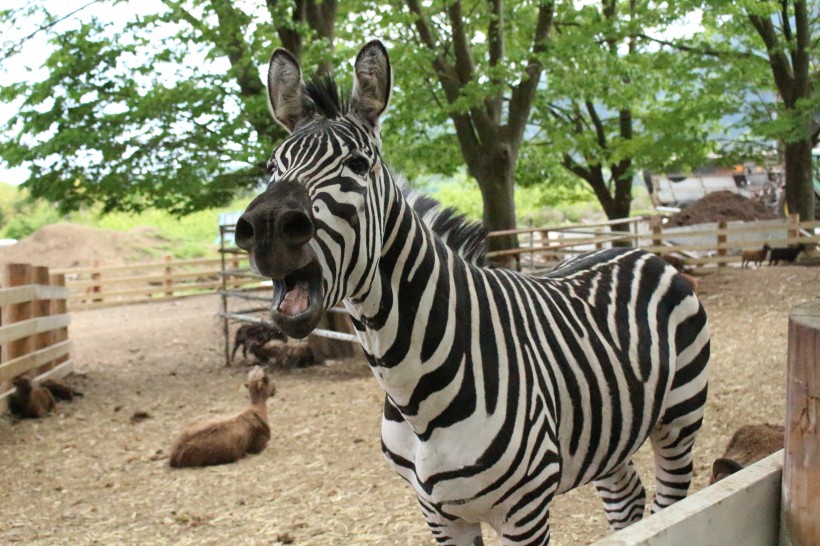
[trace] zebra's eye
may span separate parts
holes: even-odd
[[[364,175],[368,172],[370,168],[370,164],[369,160],[365,157],[361,155],[355,155],[348,158],[345,162],[345,164],[351,171],[360,176]]]

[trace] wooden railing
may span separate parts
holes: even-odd
[[[530,271],[548,270],[565,258],[584,252],[616,245],[637,246],[657,254],[679,253],[687,266],[697,269],[741,262],[740,250],[760,248],[765,242],[772,246],[784,246],[802,243],[809,245],[820,245],[819,222],[774,221],[720,224],[670,228],[658,225],[650,226],[644,218],[637,217],[625,220],[565,226],[538,227],[492,232],[488,238],[510,235],[518,236],[520,248],[489,252],[487,256],[518,256],[522,269]],[[223,258],[186,260],[173,260],[167,256],[162,261],[117,266],[102,266],[97,262],[90,267],[54,270],[65,275],[70,294],[68,304],[71,310],[164,300],[228,289],[263,287],[266,281],[250,272],[245,252],[235,248],[222,248]],[[610,231],[613,225],[625,226],[629,231]]]
[[[69,351],[71,344],[68,338],[69,317],[66,304],[69,291],[65,286],[65,279],[63,274],[50,274],[47,267],[33,267],[27,264],[9,264],[5,267],[0,293],[0,404],[10,391],[9,380],[24,373],[37,376],[50,375],[63,375],[70,371]]]
[[[793,245],[801,243],[811,246],[820,244],[820,235],[816,232],[820,222],[798,222],[794,219],[757,222],[725,222],[687,227],[665,227],[661,225],[650,226],[643,218],[635,218],[628,221],[629,231],[611,231],[612,224],[623,224],[622,221],[583,225],[529,228],[490,233],[489,237],[505,235],[518,235],[520,248],[490,252],[487,257],[500,256],[517,256],[524,270],[546,270],[567,257],[592,250],[618,245],[627,246],[636,246],[657,254],[679,254],[686,265],[698,269],[741,262],[741,250],[758,249],[766,243],[773,247]]]
[[[118,266],[103,266],[96,262],[90,267],[57,270],[65,275],[70,293],[68,304],[71,310],[167,300],[187,296],[214,292],[222,287],[222,263],[221,258],[184,260],[173,260],[168,255],[159,262],[139,263]],[[247,257],[239,254],[228,257],[228,285],[233,288],[260,284],[260,278],[247,275]]]

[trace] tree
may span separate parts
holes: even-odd
[[[815,219],[814,194],[812,184],[812,148],[818,144],[818,114],[820,110],[820,68],[816,64],[820,58],[820,11],[815,4],[811,9],[805,0],[748,1],[742,3],[714,0],[704,3],[705,40],[713,47],[728,41],[739,54],[725,59],[733,63],[725,65],[747,89],[746,94],[760,98],[746,104],[744,110],[747,122],[756,134],[779,143],[785,167],[785,198],[788,211],[799,213],[801,220]]]
[[[0,157],[11,166],[30,164],[31,175],[25,184],[33,196],[56,202],[64,212],[102,201],[105,210],[139,210],[152,206],[184,213],[224,203],[237,191],[254,187],[264,178],[265,162],[272,143],[285,136],[267,112],[265,87],[256,68],[265,63],[273,47],[281,44],[303,58],[303,64],[327,70],[334,64],[334,27],[338,9],[336,0],[298,0],[284,3],[276,0],[241,7],[227,0],[164,0],[162,12],[139,15],[121,28],[101,18],[74,12],[68,19],[54,15],[46,3],[0,12],[0,24],[9,27],[40,21],[31,36],[47,34],[52,51],[43,64],[48,74],[38,82],[20,81],[0,87],[0,101],[20,104],[19,115],[8,123],[5,133],[16,135],[0,142]],[[3,59],[11,59],[24,43],[6,43]]]
[[[812,148],[818,141],[818,131],[813,129],[815,113],[820,112],[820,89],[812,85],[810,70],[810,58],[813,52],[815,61],[820,60],[820,12],[815,4],[814,13],[809,12],[806,0],[780,0],[780,2],[757,2],[747,9],[747,17],[764,44],[773,78],[783,107],[782,114],[788,126],[783,136],[786,183],[786,204],[789,211],[798,213],[803,221],[813,220],[815,215],[812,161]]]
[[[440,114],[446,115],[454,128],[456,141],[468,173],[479,183],[484,203],[484,224],[491,230],[516,228],[516,215],[513,197],[515,178],[515,167],[538,85],[543,71],[543,55],[548,46],[555,8],[551,1],[529,1],[506,4],[500,0],[471,3],[466,12],[460,0],[448,2],[441,13],[417,0],[408,0],[402,4],[394,4],[392,12],[384,13],[390,34],[394,31],[400,36],[393,47],[401,61],[396,76],[400,104],[396,115],[405,118],[408,127],[418,123],[419,104],[429,105],[431,97],[438,111],[428,114],[427,130],[432,132],[432,142],[449,141]],[[515,237],[490,239],[491,249],[517,247]]]

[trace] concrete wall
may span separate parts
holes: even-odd
[[[781,484],[783,455],[782,450],[713,485],[699,491],[672,506],[625,529],[595,542],[592,546],[771,546],[779,542]]]

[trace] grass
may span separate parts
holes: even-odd
[[[216,256],[219,213],[243,211],[252,197],[237,198],[226,207],[205,210],[179,218],[161,210],[149,210],[140,214],[116,213],[101,215],[99,210],[87,210],[60,217],[52,206],[40,201],[31,202],[23,190],[0,183],[0,237],[23,238],[46,224],[65,221],[102,229],[124,232],[146,228],[153,237],[159,240],[158,244],[146,250],[157,257],[168,254],[178,259],[189,259]],[[597,221],[606,219],[599,205],[591,193],[583,189],[569,191],[542,186],[517,189],[515,194],[516,208],[520,225],[562,225],[584,221]],[[480,221],[482,216],[482,200],[479,188],[464,175],[456,175],[453,179],[424,185],[422,189],[446,205],[455,208],[475,221]],[[645,188],[635,183],[633,190],[633,215],[650,210],[651,206]]]

